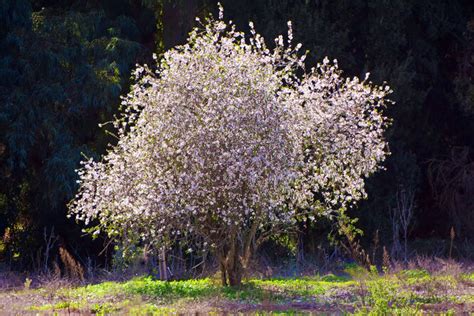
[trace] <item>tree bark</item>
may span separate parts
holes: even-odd
[[[166,260],[166,251],[164,247],[163,246],[160,250],[159,261],[159,268],[160,280],[164,280],[164,281],[168,280],[168,274]]]
[[[235,286],[239,286],[241,285],[243,270],[241,259],[238,252],[237,248],[234,241],[234,245],[235,246],[231,247],[231,251],[228,253],[226,270],[228,279],[228,285],[233,287]]]
[[[218,256],[219,260],[221,275],[222,286],[239,286],[242,284],[242,280],[244,273],[248,267],[254,248],[253,246],[256,232],[258,227],[258,223],[254,223],[241,241],[237,236],[237,232],[233,231],[230,236],[228,245],[222,248]]]
[[[221,280],[223,286],[228,286],[227,279],[227,273],[224,259],[221,258],[220,261]]]

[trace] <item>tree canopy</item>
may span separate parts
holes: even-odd
[[[251,37],[247,41],[244,33],[235,30],[235,26],[224,22],[221,9],[219,20],[209,19],[204,26],[193,30],[186,44],[166,52],[156,73],[141,67],[134,72],[137,82],[123,102],[125,109],[122,116],[114,122],[119,141],[100,162],[88,160],[80,171],[80,189],[70,211],[86,223],[98,219],[97,233],[104,228],[111,237],[117,235],[129,242],[145,241],[159,244],[188,237],[210,247],[220,261],[225,284],[240,284],[242,268],[246,267],[253,249],[278,228],[294,225],[297,217],[309,217],[346,207],[364,196],[364,179],[378,169],[386,154],[386,144],[383,138],[386,120],[381,114],[389,86],[374,86],[366,80],[343,78],[336,62],[331,65],[328,59],[300,77],[296,72],[304,70],[305,55],[298,55],[301,44],[293,48],[291,22],[287,39],[278,36],[275,49],[269,49],[260,35],[251,27]]]

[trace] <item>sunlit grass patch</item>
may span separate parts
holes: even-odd
[[[47,304],[36,306],[31,306],[27,309],[30,311],[45,312],[68,312],[66,313],[76,312],[80,314],[109,315],[115,312],[127,310],[138,310],[137,308],[143,308],[143,310],[150,310],[149,306],[144,306],[150,304],[142,304],[141,300],[132,300],[126,299],[122,301],[108,302],[91,303],[86,300],[74,301],[63,301],[53,304]]]
[[[86,298],[88,299],[101,298],[107,295],[117,295],[123,293],[123,284],[116,282],[104,282],[102,283],[94,284],[73,288],[66,288],[58,290],[58,294],[69,297],[74,298]]]
[[[163,281],[155,280],[149,276],[144,278],[137,278],[123,284],[123,291],[128,294],[137,294],[154,297],[185,298],[194,298],[205,297],[218,294],[219,287],[215,286],[210,279],[203,279],[179,281]]]
[[[72,301],[62,301],[55,304],[47,304],[39,306],[31,306],[29,309],[32,311],[54,311],[61,310],[76,311],[80,310],[83,306],[84,305],[80,302]]]
[[[325,278],[303,278],[281,279],[269,279],[255,280],[249,281],[257,287],[268,290],[272,290],[288,294],[302,296],[313,296],[325,294],[330,289],[347,287],[355,284],[355,281],[347,279],[335,278],[332,275],[327,282]]]
[[[396,274],[399,278],[405,281],[409,284],[415,284],[421,282],[430,282],[428,281],[432,280],[432,276],[429,273],[429,272],[423,269],[410,269],[406,270],[403,270]]]
[[[469,281],[474,283],[474,272],[471,273],[463,274],[462,277],[463,280]]]
[[[119,304],[107,303],[97,303],[93,304],[89,307],[90,313],[92,313],[98,315],[107,315],[114,312],[119,311],[122,307],[127,305],[129,301],[125,301]]]
[[[180,298],[195,299],[217,296],[233,300],[243,300],[257,302],[266,299],[272,299],[279,300],[289,295],[307,296],[311,296],[323,294],[328,290],[332,288],[348,287],[356,282],[346,277],[340,277],[333,275],[328,276],[307,278],[286,278],[264,279],[251,279],[246,282],[240,287],[235,288],[229,287],[223,287],[214,280],[209,278],[193,280],[173,281],[164,281],[156,280],[151,277],[145,277],[135,278],[129,281],[121,283],[115,282],[106,282],[98,284],[68,289],[63,289],[59,291],[63,296],[73,298],[93,299],[102,298],[105,296],[131,296],[138,295],[153,298],[180,299]]]

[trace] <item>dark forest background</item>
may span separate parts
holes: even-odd
[[[249,20],[254,21],[257,29],[270,43],[275,36],[286,32],[286,21],[292,20],[296,40],[309,50],[309,62],[315,64],[327,56],[337,59],[346,75],[363,77],[367,71],[375,83],[388,82],[394,91],[391,97],[396,103],[385,112],[394,120],[387,136],[392,154],[385,164],[386,169],[367,180],[368,198],[348,213],[359,220],[355,225],[365,233],[358,237],[363,248],[369,249],[376,239],[396,257],[404,238],[404,230],[397,227],[393,215],[409,206],[414,213],[406,231],[410,253],[446,256],[474,259],[474,2],[465,0],[221,0],[226,16],[245,31]],[[36,269],[45,245],[45,236],[55,235],[80,260],[91,258],[105,265],[112,251],[101,252],[107,242],[104,238],[93,240],[81,232],[81,227],[66,217],[67,203],[76,194],[76,172],[83,153],[98,158],[114,139],[97,126],[118,114],[121,95],[128,91],[130,74],[136,63],[151,63],[152,52],[160,52],[184,42],[197,17],[216,11],[217,0],[0,0],[0,264],[17,270]],[[330,248],[326,238],[334,225],[328,220],[314,225],[302,223],[301,232],[294,242],[308,257]]]

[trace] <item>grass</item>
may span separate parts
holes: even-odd
[[[474,311],[474,273],[454,274],[435,274],[422,269],[402,270],[396,273],[379,274],[375,269],[368,272],[356,266],[348,266],[341,275],[311,276],[296,278],[248,279],[241,288],[222,287],[217,278],[164,282],[148,277],[138,277],[125,282],[107,282],[77,287],[47,287],[36,289],[25,289],[21,291],[0,293],[0,313],[12,311],[16,313],[26,312],[68,314],[68,313],[105,315],[109,314],[156,315],[176,314],[192,311],[218,315],[223,312],[230,311],[250,312],[257,315],[272,314],[298,315],[302,313],[361,314],[384,315],[389,314],[400,315],[443,314],[448,315]]]

